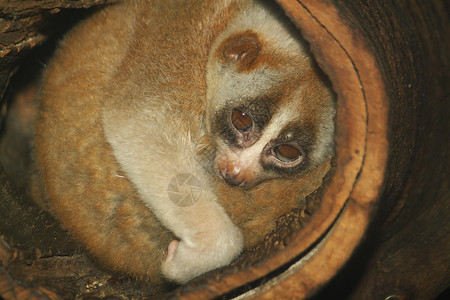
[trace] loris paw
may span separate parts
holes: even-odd
[[[178,283],[184,283],[206,272],[225,265],[231,262],[241,251],[243,247],[243,238],[240,230],[235,230],[233,237],[226,234],[220,235],[213,241],[201,240],[196,243],[187,243],[183,241],[173,240],[168,247],[168,253],[162,267],[163,274],[169,279]]]
[[[179,242],[178,240],[175,240],[171,241],[168,247],[168,252],[165,260],[165,264],[167,262],[170,262],[173,258],[175,254],[175,252],[178,246]]]

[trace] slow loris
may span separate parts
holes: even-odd
[[[38,201],[52,212],[65,228],[108,267],[148,280],[159,281],[161,275],[172,281],[183,283],[200,274],[229,263],[246,247],[252,247],[274,228],[276,217],[298,206],[298,200],[318,187],[328,169],[333,147],[334,98],[329,87],[323,80],[297,30],[267,1],[250,0],[232,1],[139,1],[135,0],[108,7],[81,23],[66,36],[45,72],[39,97],[40,107],[35,127],[35,155],[37,171],[33,188],[43,196]]]

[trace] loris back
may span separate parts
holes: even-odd
[[[46,71],[40,94],[40,110],[36,125],[35,153],[38,172],[35,188],[44,192],[40,203],[52,212],[60,222],[98,258],[111,268],[157,282],[164,276],[170,280],[182,283],[202,273],[227,264],[241,252],[247,239],[257,242],[273,228],[276,216],[290,210],[297,204],[294,196],[301,188],[292,183],[304,183],[303,190],[310,192],[320,184],[331,155],[334,111],[331,91],[321,80],[301,40],[264,1],[127,1],[99,12],[72,30],[62,42]],[[262,213],[265,201],[262,194],[260,205],[249,204],[238,212],[233,207],[238,193],[243,201],[254,191],[271,188],[277,183],[287,191],[280,199],[293,196],[281,205],[268,208],[269,214]],[[219,130],[220,119],[229,132]],[[257,231],[258,238],[247,236]],[[264,222],[247,222],[259,218]],[[251,22],[242,22],[247,18],[254,18]],[[263,109],[254,108],[258,102]],[[225,194],[217,192],[233,189]]]

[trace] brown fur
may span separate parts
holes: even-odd
[[[158,284],[164,282],[160,269],[174,234],[161,225],[159,220],[143,201],[116,158],[105,136],[105,125],[111,131],[116,126],[121,129],[129,125],[130,120],[138,122],[134,115],[142,109],[142,104],[131,100],[157,94],[165,99],[160,108],[178,112],[166,120],[167,124],[161,124],[161,130],[172,123],[182,132],[189,132],[200,157],[207,156],[212,141],[204,136],[202,123],[206,108],[205,100],[206,94],[205,77],[208,52],[216,37],[248,2],[231,3],[210,1],[186,1],[184,6],[167,1],[127,1],[126,3],[108,8],[85,21],[68,34],[47,69],[40,96],[40,111],[36,126],[35,153],[38,170],[34,179],[34,186],[44,191],[45,197],[36,200],[48,208],[71,234],[83,243],[89,251],[108,267]],[[329,168],[329,163],[326,158],[317,168],[293,180],[285,178],[263,182],[250,190],[242,190],[228,185],[214,177],[209,184],[216,185],[215,192],[220,203],[233,221],[243,232],[246,248],[254,246],[273,230],[278,216],[298,206],[299,201],[318,187]],[[269,63],[273,69],[291,58],[273,58],[268,54],[254,58],[258,64]],[[310,116],[304,123],[317,122],[314,116]],[[153,51],[159,51],[157,55],[149,58]],[[170,32],[170,36],[161,35],[160,32]],[[202,212],[206,220],[208,212]]]
[[[47,199],[38,202],[49,200],[48,204],[52,212],[72,234],[78,239],[97,257],[107,265],[117,270],[152,280],[156,284],[161,281],[158,262],[164,257],[165,245],[171,239],[170,235],[143,205],[127,180],[116,175],[120,174],[120,168],[112,155],[110,147],[104,138],[99,121],[103,90],[127,49],[123,47],[129,37],[128,33],[135,26],[130,7],[124,11],[117,7],[100,13],[91,18],[71,32],[62,43],[55,58],[48,67],[41,93],[40,115],[36,125],[36,157],[42,182],[45,189]],[[130,258],[130,254],[140,248],[138,258]],[[143,267],[140,260],[152,262]]]
[[[220,184],[217,190],[219,197],[219,201],[224,207],[233,220],[242,230],[245,238],[245,248],[249,249],[255,246],[264,239],[267,234],[275,230],[276,221],[278,217],[294,209],[299,207],[300,201],[318,188],[322,183],[323,178],[330,168],[330,163],[327,161],[314,170],[299,178],[295,179],[284,179],[265,181],[254,188],[248,191],[232,187],[224,183]]]

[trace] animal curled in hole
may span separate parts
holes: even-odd
[[[107,267],[155,283],[167,280],[183,283],[205,272],[228,264],[246,248],[254,246],[275,228],[276,218],[298,206],[298,200],[315,190],[328,170],[333,148],[334,98],[328,84],[324,82],[298,31],[274,5],[259,0],[225,1],[139,1],[135,0],[111,6],[91,16],[67,34],[45,72],[39,96],[40,106],[35,126],[35,155],[36,171],[33,187],[41,192],[36,200],[50,211],[73,236]]]

